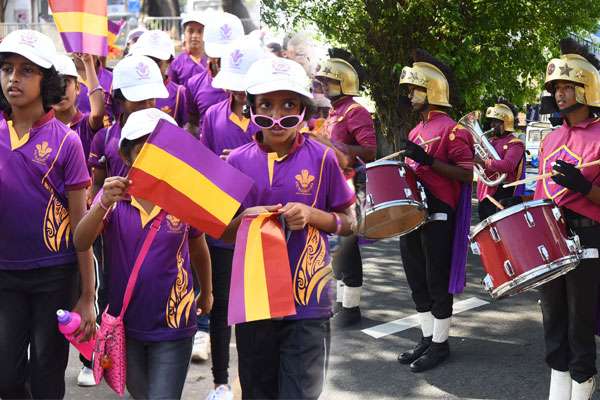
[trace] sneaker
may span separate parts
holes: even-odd
[[[199,331],[195,334],[193,347],[192,352],[192,362],[198,362],[207,361],[209,357],[210,351],[210,336],[207,332]]]
[[[207,397],[206,400],[233,400],[233,394],[229,385],[220,385],[215,389],[211,390],[211,391]]]
[[[95,379],[93,375],[93,370],[84,366],[81,370],[79,374],[78,373],[77,382],[78,386],[85,387],[89,387],[96,386],[96,384]]]
[[[361,312],[359,307],[354,307],[350,308],[342,307],[340,311],[334,315],[335,316],[331,319],[331,323],[333,327],[340,329],[346,328],[361,323]]]

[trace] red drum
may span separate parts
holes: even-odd
[[[568,237],[566,223],[559,208],[551,200],[537,200],[516,205],[498,212],[475,226],[469,238],[473,253],[480,254],[484,268],[487,273],[482,282],[485,288],[495,300],[507,297],[541,285],[574,269],[578,264],[581,257],[581,248],[578,236]]]
[[[409,166],[401,162],[381,160],[366,164],[366,196],[360,233],[368,239],[382,239],[405,234],[416,229],[426,222],[427,212],[426,198],[425,193],[414,172]]]

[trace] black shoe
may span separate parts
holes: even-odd
[[[431,369],[435,367],[441,363],[449,357],[450,351],[448,341],[441,343],[437,343],[433,342],[427,351],[419,358],[413,362],[410,366],[411,371],[416,373],[426,371]]]
[[[344,328],[360,323],[361,319],[361,312],[359,306],[350,308],[342,307],[340,311],[331,319],[331,323],[333,327],[338,328]]]
[[[334,315],[338,313],[342,310],[342,302],[335,302],[333,306],[333,310],[332,310]]]
[[[432,335],[427,337],[422,337],[421,340],[414,349],[401,353],[398,357],[398,361],[402,364],[409,364],[416,360],[424,354],[430,346],[432,342]]]

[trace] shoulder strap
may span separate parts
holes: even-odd
[[[133,294],[133,290],[137,281],[138,275],[142,265],[147,255],[151,245],[160,227],[165,215],[165,211],[163,209],[154,219],[144,241],[136,259],[134,266],[128,281],[124,296],[123,303],[119,317],[123,319]]]
[[[315,206],[317,202],[320,190],[320,188],[322,180],[322,176],[325,162],[327,153],[332,149],[330,147],[326,147],[324,152],[323,155],[321,163],[319,175],[319,179],[315,195],[315,198],[311,206],[311,207],[315,207]]]

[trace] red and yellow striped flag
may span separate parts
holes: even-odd
[[[106,56],[108,51],[108,40],[107,0],[49,0],[49,4],[52,12],[55,23],[60,34],[66,51],[70,53],[74,52],[92,54],[100,56]]]

